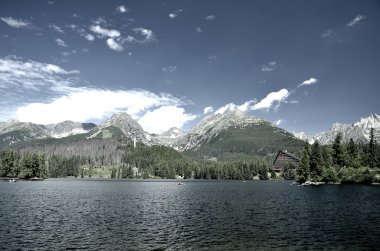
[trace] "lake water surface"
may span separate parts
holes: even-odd
[[[340,185],[309,187],[290,186],[291,182],[257,181],[185,181],[180,185],[173,181],[79,180],[62,179],[37,182],[21,181],[13,184],[0,180],[0,250],[65,250],[72,249],[101,250],[254,250],[262,249],[295,250],[314,249],[380,249],[380,186]]]

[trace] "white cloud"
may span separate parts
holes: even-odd
[[[119,31],[114,29],[108,29],[104,28],[99,25],[92,25],[94,26],[90,26],[90,30],[95,33],[99,35],[101,36],[99,37],[108,37],[113,38],[120,37],[120,35],[121,35]]]
[[[62,28],[54,24],[49,24],[49,28],[50,28],[57,32],[64,34],[65,33]]]
[[[67,47],[67,44],[61,39],[55,39],[55,41],[59,46],[63,47]]]
[[[168,94],[158,94],[143,90],[116,91],[99,89],[79,88],[69,93],[59,97],[48,103],[31,103],[17,109],[17,120],[42,124],[57,123],[66,120],[71,120],[81,122],[96,119],[103,119],[112,114],[123,110],[136,119],[143,113],[152,108],[160,106],[173,105],[180,105],[184,102]]]
[[[112,38],[108,38],[106,41],[109,48],[113,50],[118,52],[122,52],[124,49],[124,47],[119,44]]]
[[[196,30],[197,33],[201,33],[202,31],[203,30],[199,27],[197,27]]]
[[[209,55],[208,58],[209,63],[210,62],[216,60],[217,56],[215,55]]]
[[[221,107],[213,113],[218,114],[224,114],[225,112],[232,111],[239,111],[246,112],[253,108],[253,104],[254,104],[258,101],[255,99],[247,101],[246,102],[240,105],[237,105],[233,103],[226,104],[225,106]]]
[[[85,36],[84,34],[85,39],[87,39],[89,41],[94,41],[95,37],[94,36],[90,34],[86,34]]]
[[[314,78],[310,78],[310,79],[303,81],[300,85],[299,83],[298,87],[307,85],[311,85],[317,83],[318,81],[318,80]]]
[[[207,106],[209,107],[205,107],[204,110],[204,114],[208,114],[213,112],[214,110],[212,106]]]
[[[178,67],[176,66],[169,66],[165,67],[162,67],[161,71],[162,70],[164,72],[168,72],[172,73],[176,71]]]
[[[261,70],[264,72],[269,72],[274,71],[277,67],[277,63],[273,61],[270,61],[268,64],[264,65],[261,66]]]
[[[209,15],[204,18],[209,21],[213,21],[216,17],[216,15]]]
[[[266,97],[252,107],[253,110],[259,110],[263,109],[270,110],[273,106],[275,110],[277,110],[282,102],[284,102],[289,95],[289,91],[286,89],[281,89],[280,91],[274,92],[269,93]]]
[[[9,56],[10,57],[0,58],[0,90],[4,88],[4,92],[25,92],[25,90],[30,90],[42,92],[53,91],[59,91],[68,89],[73,83],[65,77],[71,77],[71,75],[80,73],[76,70],[68,71],[56,65],[37,62],[32,60],[24,61],[20,58]]]
[[[24,21],[20,19],[18,20],[11,17],[1,17],[0,19],[10,26],[10,27],[17,28],[27,28],[31,27],[31,23],[27,21]]]
[[[278,126],[285,121],[281,119],[278,120],[273,123],[277,126]]]
[[[288,103],[293,104],[298,104],[299,102],[299,100],[292,100]]]
[[[170,19],[173,19],[177,17],[177,16],[184,10],[180,9],[173,12],[174,13],[169,13],[169,15],[168,15]]]
[[[135,28],[134,31],[139,34],[143,36],[143,38],[142,40],[134,39],[133,40],[137,42],[145,43],[150,42],[155,40],[155,36],[152,30],[147,29],[143,28],[139,27],[141,28]]]
[[[181,107],[175,106],[161,106],[161,107],[152,111],[149,111],[141,117],[138,121],[139,123],[147,132],[159,134],[173,127],[182,128],[185,123],[195,119],[196,115],[186,113],[185,109]]]
[[[330,37],[332,35],[333,31],[332,29],[326,29],[322,34],[321,36],[324,38]]]
[[[18,120],[44,124],[57,123],[66,120],[70,120],[82,122],[97,119],[101,120],[110,115],[120,111],[124,111],[131,115],[133,118],[138,119],[147,112],[162,106],[173,106],[180,107],[190,103],[190,101],[184,100],[167,93],[162,93],[158,94],[144,90],[112,90],[91,88],[80,86],[81,82],[78,78],[74,78],[79,71],[74,70],[70,71],[64,69],[57,65],[42,63],[34,61],[23,61],[22,59],[14,57],[9,57],[5,58],[0,58],[0,89],[1,95],[0,104],[7,104],[7,111],[12,103],[12,110],[17,110],[16,115]],[[5,119],[12,115],[0,110],[0,117],[6,115]]]
[[[129,10],[123,5],[119,6],[115,9],[120,13],[125,13]]]
[[[361,21],[362,21],[367,17],[364,15],[358,14],[355,18],[345,25],[352,27],[353,26],[361,23]]]

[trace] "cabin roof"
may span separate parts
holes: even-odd
[[[298,162],[301,160],[296,156],[287,152],[287,151],[280,150],[277,155],[273,163],[274,164],[275,164],[280,154],[283,154],[288,156],[292,158]]]

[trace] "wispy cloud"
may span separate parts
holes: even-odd
[[[333,30],[331,29],[327,29],[321,34],[322,38],[326,38],[330,37],[333,33]]]
[[[280,91],[274,92],[269,93],[268,95],[259,102],[252,107],[252,110],[269,110],[273,108],[275,110],[277,110],[282,102],[286,101],[286,100],[290,94],[288,90],[286,89],[281,89]]]
[[[280,119],[276,121],[274,121],[274,123],[277,127],[278,126],[284,122],[284,120]]]
[[[137,28],[133,29],[135,33],[139,34],[143,37],[142,39],[138,39],[134,38],[133,42],[134,41],[142,43],[146,43],[151,42],[156,40],[155,35],[152,30],[139,27],[141,28]]]
[[[210,15],[209,15],[204,18],[209,21],[213,21],[216,17],[216,15],[212,15],[214,14]]]
[[[118,43],[112,38],[108,38],[106,41],[107,44],[109,48],[115,51],[120,52],[124,50],[124,47]]]
[[[32,26],[30,22],[19,19],[15,19],[11,17],[1,17],[0,19],[10,26],[10,27],[15,28],[31,28]]]
[[[176,71],[178,67],[176,66],[169,66],[165,67],[162,67],[161,71],[162,70],[164,72],[168,72],[172,73]]]
[[[355,18],[348,23],[346,25],[350,27],[351,27],[355,25],[359,24],[367,17],[364,15],[358,14]]]
[[[315,78],[308,78],[310,79],[303,81],[300,85],[299,83],[298,87],[307,85],[311,85],[316,83],[319,81]]]
[[[170,19],[174,19],[174,18],[178,17],[178,15],[184,10],[181,9],[177,9],[179,10],[176,10],[168,15]]]
[[[261,67],[261,70],[264,72],[270,72],[275,70],[276,68],[277,70],[277,63],[275,61],[271,61],[267,64],[263,64]]]
[[[121,5],[116,8],[117,12],[121,13],[125,13],[129,11],[129,9],[128,9],[123,5]]]
[[[215,55],[209,55],[208,58],[209,63],[210,62],[216,60],[217,56]]]
[[[60,33],[63,34],[65,33],[62,28],[57,25],[53,24],[49,24],[49,28],[50,28],[55,31]]]
[[[197,33],[201,33],[203,30],[199,27],[197,27],[196,30]]]
[[[162,106],[154,110],[149,111],[142,116],[138,121],[141,126],[147,131],[151,133],[155,133],[158,134],[164,132],[173,127],[182,128],[184,124],[190,121],[195,119],[197,116],[186,112],[184,108],[176,106]]]
[[[209,107],[205,107],[203,111],[204,114],[208,114],[213,112],[214,110],[212,106],[207,106]]]
[[[59,46],[64,47],[68,47],[66,43],[61,39],[57,38],[59,39],[55,39],[55,41]]]

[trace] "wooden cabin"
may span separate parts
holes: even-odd
[[[297,157],[285,151],[280,150],[277,155],[273,163],[273,170],[276,172],[281,172],[287,165],[291,164],[295,167],[297,167],[300,161],[301,160]]]

